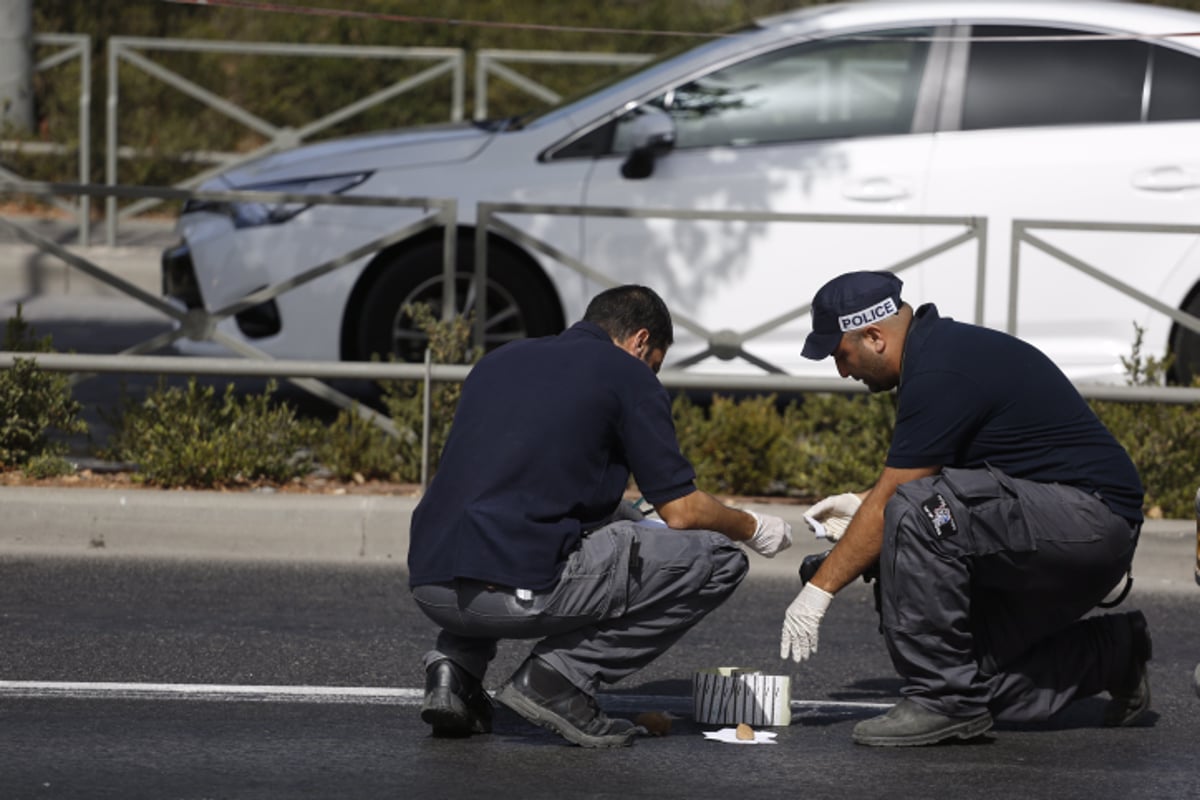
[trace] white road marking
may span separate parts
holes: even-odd
[[[0,681],[0,697],[86,699],[129,699],[337,703],[415,705],[421,702],[424,691],[413,688],[242,685],[102,682]]]
[[[416,688],[250,685],[163,683],[18,681],[0,680],[0,698],[54,699],[159,700],[178,701],[308,703],[417,706],[423,701],[423,689]],[[600,694],[600,703],[606,710],[619,711],[663,710],[678,713],[692,713],[692,701],[689,696],[667,695]],[[808,716],[821,713],[887,709],[891,703],[811,700],[792,700],[793,715]]]

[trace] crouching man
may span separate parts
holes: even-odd
[[[1128,575],[1142,521],[1143,489],[1133,462],[1059,369],[1037,349],[1008,334],[940,317],[932,303],[914,309],[900,298],[901,280],[887,272],[852,272],[821,287],[813,302],[813,326],[802,355],[817,360],[832,356],[841,376],[860,380],[873,392],[897,390],[896,423],[882,475],[868,492],[835,496],[815,505],[809,513],[837,528],[849,521],[832,552],[785,613],[780,654],[801,661],[817,651],[818,625],[834,594],[878,563],[883,634],[893,665],[904,681],[902,701],[882,716],[859,723],[852,734],[857,743],[875,746],[921,745],[982,734],[997,720],[1041,721],[1076,699],[1108,691],[1105,725],[1134,724],[1151,704],[1146,665],[1151,656],[1151,638],[1142,612],[1086,616]]]
[[[440,629],[434,648],[425,655],[426,689],[421,715],[437,737],[490,733],[493,708],[482,683],[500,639],[538,639],[529,656],[497,693],[497,699],[523,717],[583,747],[624,747],[642,730],[627,720],[609,718],[596,703],[597,688],[631,675],[657,657],[734,592],[749,568],[740,542],[768,558],[791,544],[790,526],[779,518],[732,509],[694,486],[695,471],[679,451],[668,394],[656,376],[674,336],[670,313],[657,293],[633,284],[604,291],[590,302],[583,320],[557,336],[511,342],[482,358],[467,378],[436,476],[413,514],[408,562],[412,595],[421,609]],[[666,525],[650,526],[622,499],[630,474]]]

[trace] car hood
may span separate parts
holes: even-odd
[[[456,123],[348,137],[298,147],[260,157],[234,167],[224,172],[214,180],[220,188],[236,189],[296,179],[408,166],[458,162],[468,160],[481,151],[496,134],[468,123]]]

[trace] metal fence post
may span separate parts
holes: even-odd
[[[423,389],[422,457],[421,480],[422,492],[428,485],[431,418],[432,352],[430,348],[426,348],[424,362],[425,369]]]

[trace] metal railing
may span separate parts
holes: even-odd
[[[976,269],[975,322],[982,325],[986,268],[987,221],[976,217],[900,215],[866,215],[731,211],[710,211],[516,203],[482,203],[478,204],[475,250],[476,285],[486,285],[488,253],[487,238],[489,231],[494,231],[529,249],[539,251],[587,279],[605,287],[615,286],[618,282],[550,244],[539,240],[501,218],[505,214],[530,214],[631,219],[655,219],[781,223],[862,224],[888,226],[959,226],[967,229],[882,268],[897,274],[971,241],[976,242]],[[674,363],[680,368],[687,368],[712,357],[728,360],[739,358],[769,373],[782,374],[783,370],[748,351],[747,343],[808,314],[812,303],[805,303],[745,330],[712,330],[677,310],[671,313],[675,323],[704,340],[708,347]],[[487,307],[480,305],[474,335],[476,346],[483,342],[483,323]],[[486,298],[480,297],[476,304],[486,303]]]
[[[83,34],[38,34],[33,37],[34,45],[61,48],[35,63],[35,72],[45,72],[76,59],[80,61],[80,79],[78,109],[77,175],[80,183],[86,183],[90,180],[91,158],[91,127],[90,123],[91,101],[90,85],[92,79],[90,37]],[[83,196],[76,205],[56,197],[49,198],[56,208],[76,217],[79,230],[79,243],[86,247],[90,241],[90,197]],[[58,155],[70,154],[72,148],[68,145],[58,142],[7,141],[0,143],[0,151],[7,152]],[[0,180],[21,181],[23,177],[0,166]]]
[[[202,192],[160,187],[117,187],[86,184],[0,183],[0,193],[55,197],[77,195],[109,198],[195,200],[218,203],[249,202],[275,202],[370,207],[397,207],[421,209],[424,213],[417,221],[358,246],[347,252],[310,267],[283,281],[251,292],[218,309],[182,308],[17,223],[0,216],[0,226],[21,240],[159,313],[175,324],[175,328],[125,349],[120,356],[144,355],[161,349],[182,338],[212,341],[253,362],[272,362],[276,359],[258,348],[217,328],[218,323],[426,230],[440,230],[443,235],[443,280],[453,293],[457,227],[457,202],[447,198],[406,198],[270,192]],[[395,433],[391,420],[361,405],[326,384],[307,377],[293,377],[290,381],[304,390],[342,408],[354,408],[388,432]],[[375,379],[380,373],[369,364],[343,364],[340,376]],[[232,375],[277,375],[270,367],[257,371],[236,366],[236,359],[224,365]]]
[[[271,152],[290,148],[366,110],[446,75],[452,79],[450,118],[457,121],[463,118],[465,59],[463,50],[447,48],[374,47],[179,40],[132,37],[112,37],[108,43],[108,94],[106,102],[106,181],[111,188],[119,185],[118,167],[119,69],[121,62],[135,67],[264,137],[266,143],[248,152],[227,155],[218,166],[204,170],[176,184],[174,188],[194,187],[221,171]],[[434,65],[297,128],[278,126],[142,55],[142,50],[312,57],[327,57],[434,61]],[[163,198],[145,197],[118,212],[115,194],[106,197],[106,242],[115,244],[118,219],[133,216],[157,205]]]
[[[1018,295],[1021,269],[1020,262],[1021,244],[1025,243],[1099,282],[1104,284],[1145,306],[1168,317],[1178,324],[1200,336],[1200,319],[1173,307],[1125,282],[1119,278],[1052,244],[1031,232],[1037,230],[1056,230],[1060,231],[1148,233],[1200,235],[1200,225],[1137,223],[1094,223],[1090,222],[1018,219],[1013,221],[1010,254],[1009,297],[1006,330],[1013,335],[1017,335]]]
[[[406,198],[270,192],[200,192],[174,188],[100,186],[85,184],[0,183],[0,193],[57,197],[68,196],[143,199],[199,200],[211,202],[272,202],[433,209],[413,223],[304,270],[291,278],[252,292],[216,310],[182,308],[2,216],[0,227],[100,282],[157,311],[174,323],[175,328],[112,355],[0,353],[0,369],[10,367],[19,359],[34,358],[43,369],[75,373],[136,372],[166,374],[283,377],[307,392],[343,408],[353,408],[395,436],[392,421],[320,381],[337,379],[422,380],[425,387],[422,481],[428,476],[429,392],[433,381],[463,381],[470,367],[432,364],[427,353],[425,365],[280,360],[217,328],[217,323],[428,229],[443,233],[443,317],[454,313],[457,224],[457,203],[446,198]],[[553,259],[587,279],[604,286],[617,285],[617,281],[502,219],[505,214],[542,214],[622,218],[768,222],[778,224],[829,223],[895,225],[959,226],[966,229],[886,267],[897,274],[957,247],[974,242],[976,249],[975,321],[981,324],[985,297],[987,221],[974,217],[798,214],[758,212],[714,212],[509,203],[479,203],[477,211],[475,277],[478,286],[487,285],[488,232],[495,232]],[[707,341],[707,347],[679,363],[692,367],[710,357],[741,358],[766,370],[762,375],[720,375],[673,369],[659,375],[664,386],[675,389],[778,393],[866,391],[858,382],[783,374],[749,349],[751,341],[809,313],[812,305],[807,302],[743,331],[712,330],[684,314],[673,314],[677,324]],[[1031,244],[1161,312],[1200,334],[1200,320],[1170,307],[1029,233],[1036,228],[1103,230],[1198,234],[1200,226],[1100,225],[1023,220],[1013,224],[1013,241]],[[1200,389],[1077,384],[1086,398],[1124,402],[1200,403]],[[240,358],[204,358],[146,355],[185,337],[223,344]],[[1018,286],[1019,259],[1013,256],[1010,301]],[[482,325],[473,332],[476,344],[482,344]],[[477,321],[486,319],[486,308],[479,307]],[[487,293],[477,292],[481,304]]]
[[[561,94],[542,83],[512,69],[507,65],[514,63],[537,64],[565,64],[581,66],[637,66],[654,58],[648,54],[510,50],[502,49],[483,49],[476,54],[474,119],[483,120],[488,118],[489,77],[496,77],[508,83],[519,90],[548,104],[556,104],[563,99]]]
[[[371,47],[173,39],[117,36],[107,41],[104,168],[107,185],[120,186],[120,159],[145,155],[141,150],[120,144],[120,66],[132,67],[194,99],[263,137],[267,142],[249,152],[190,151],[189,160],[211,166],[176,184],[174,188],[193,188],[216,173],[262,155],[295,146],[364,111],[417,88],[448,76],[452,86],[447,118],[453,122],[465,119],[465,80],[468,52],[458,48]],[[144,55],[154,51],[307,57],[359,58],[433,62],[431,66],[297,128],[275,125]],[[487,119],[491,80],[499,80],[549,105],[559,102],[563,96],[546,85],[512,68],[512,64],[543,64],[622,67],[639,65],[653,58],[652,54],[564,51],[485,49],[475,54],[473,119]],[[87,34],[40,34],[33,37],[36,45],[63,48],[36,63],[37,71],[45,71],[76,58],[80,60],[78,182],[83,185],[91,180],[92,150],[90,121],[92,70],[90,38]],[[105,201],[105,244],[115,245],[119,222],[156,206],[161,198],[147,198],[118,210],[115,196]],[[91,239],[91,197],[84,195],[75,207],[56,197],[50,202],[78,218],[80,244],[87,247]],[[0,142],[0,150],[59,155],[70,152],[70,147],[59,142]],[[20,181],[26,178],[0,168],[0,179]]]

